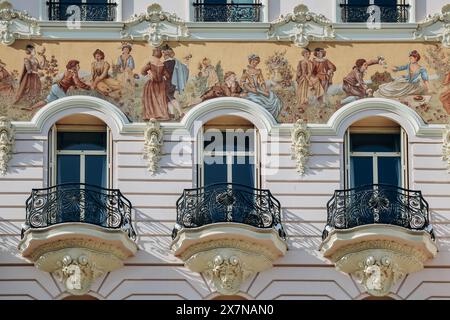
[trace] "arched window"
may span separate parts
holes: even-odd
[[[257,188],[259,185],[259,136],[257,131],[253,124],[242,118],[235,116],[221,116],[207,122],[202,128],[200,141],[204,144],[199,148],[200,154],[198,184],[205,187],[209,185],[221,183],[244,185],[251,188]]]
[[[365,185],[380,184],[390,185],[398,187],[407,187],[408,183],[407,164],[407,136],[403,129],[395,122],[383,117],[378,116],[363,119],[354,123],[347,131],[346,138],[346,187],[353,188]]]

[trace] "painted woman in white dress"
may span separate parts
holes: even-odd
[[[241,79],[241,85],[247,94],[247,99],[256,103],[262,106],[273,115],[276,120],[282,108],[282,103],[278,96],[268,88],[263,77],[262,70],[257,67],[260,62],[260,57],[255,54],[251,54],[248,59],[249,63],[247,67],[243,72]]]
[[[407,65],[396,67],[392,70],[395,72],[406,70],[407,74],[391,82],[380,85],[379,89],[374,94],[375,97],[393,98],[399,98],[410,95],[421,95],[428,91],[428,85],[429,77],[426,68],[418,64],[421,57],[419,53],[415,50],[412,50],[409,55],[410,62]]]

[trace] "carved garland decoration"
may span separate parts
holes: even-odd
[[[4,1],[0,3],[0,42],[5,45],[12,45],[15,41],[17,39],[21,37],[27,38],[31,38],[33,36],[39,35],[39,27],[38,20],[30,16],[27,12],[14,10],[12,5],[8,1]]]
[[[310,132],[308,131],[306,121],[305,123],[303,119],[299,119],[294,125],[294,127],[291,132],[292,146],[292,158],[296,160],[297,171],[302,175],[306,174],[305,173],[306,167],[310,154],[309,150],[310,144]]]
[[[158,4],[155,3],[148,6],[147,12],[139,15],[135,15],[126,21],[120,36],[124,39],[129,39],[134,40],[135,37],[142,37],[153,47],[158,47],[162,45],[164,41],[173,40],[178,40],[189,37],[189,32],[187,27],[185,21],[174,14],[171,14],[162,10],[162,7]],[[137,34],[133,33],[132,27],[133,27],[144,22],[148,22],[149,24],[148,28],[144,32],[140,32]],[[168,28],[164,28],[167,24],[171,26]]]
[[[443,135],[443,145],[442,149],[443,155],[443,160],[446,161],[447,165],[447,169],[450,174],[450,124],[448,124],[445,129]]]
[[[6,175],[8,164],[12,157],[12,153],[15,140],[15,134],[14,129],[10,121],[5,117],[0,117],[0,175]]]
[[[159,161],[161,157],[162,152],[163,138],[163,132],[159,123],[155,119],[151,119],[147,124],[144,134],[144,140],[145,138],[144,147],[144,159],[147,159],[148,170],[151,174],[155,174],[158,170],[159,166]]]

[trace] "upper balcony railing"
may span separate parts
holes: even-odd
[[[215,184],[202,188],[192,189],[185,189],[182,196],[177,200],[177,223],[173,231],[172,237],[175,238],[179,230],[183,228],[195,228],[211,224],[227,222],[244,224],[259,228],[273,228],[277,230],[280,237],[284,239],[286,235],[281,223],[280,212],[280,204],[278,200],[274,198],[269,190],[251,188],[243,185],[227,183]]]
[[[382,22],[401,23],[405,23],[409,21],[409,12],[410,4],[384,5],[360,5],[344,4],[340,4],[341,10],[341,16],[342,22],[348,23],[349,22],[367,22],[371,17],[379,17],[379,21],[375,20],[372,22]]]
[[[327,209],[328,213],[327,224],[322,236],[324,240],[332,229],[348,229],[359,226],[373,224],[386,224],[399,226],[412,230],[425,230],[429,232],[434,239],[434,234],[431,226],[429,223],[429,206],[420,191],[409,190],[390,185],[375,184],[344,190],[337,190],[332,198],[327,204]]]
[[[237,3],[227,4],[206,4],[198,2],[194,2],[193,4],[195,11],[195,21],[198,22],[260,22],[261,17],[262,3],[242,4]]]
[[[72,21],[115,21],[117,14],[117,3],[92,3],[88,1],[84,3],[76,2],[63,2],[52,0],[54,1],[47,1],[48,13],[48,20],[65,21],[70,19]]]
[[[78,222],[96,225],[110,229],[121,229],[127,232],[131,239],[136,239],[136,234],[133,228],[131,218],[131,212],[132,206],[129,200],[124,197],[119,189],[106,189],[95,186],[76,183],[78,184],[64,184],[42,189],[33,189],[31,195],[26,202],[26,218],[25,227],[22,231],[22,239],[27,229],[43,228],[63,223]]]

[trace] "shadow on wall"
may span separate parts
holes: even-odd
[[[10,221],[4,219],[0,219],[0,263],[13,262],[17,262],[17,259],[22,260],[21,262],[27,263],[21,256],[20,252],[17,248],[20,240],[21,229],[24,222],[24,220],[20,220]],[[24,218],[25,216],[25,208],[24,210]]]

